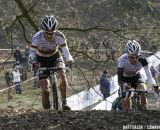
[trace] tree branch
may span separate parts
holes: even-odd
[[[107,28],[104,26],[94,26],[96,27],[82,28],[71,28],[73,27],[63,28],[64,27],[59,28],[59,30],[74,31],[78,31],[86,33],[86,32],[94,30],[98,30],[109,31],[114,33],[126,31],[136,31],[144,29],[145,30],[151,29],[151,28],[136,27],[132,28]],[[158,26],[154,27],[152,29],[159,29],[160,27]]]
[[[15,1],[19,6],[20,10],[21,8],[22,14],[27,20],[35,30],[36,31],[40,30],[39,29],[38,27],[34,22],[28,13],[28,11],[24,6],[24,4],[20,1],[22,0],[15,0]]]

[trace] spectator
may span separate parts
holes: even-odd
[[[20,61],[15,61],[15,63],[13,65],[13,69],[16,68],[18,69],[21,75],[21,81],[24,81],[23,75],[23,71],[24,67],[18,62]]]
[[[23,66],[21,69],[21,73],[20,71],[21,75],[21,80],[23,81],[27,80],[27,67]]]
[[[106,55],[107,59],[111,59],[111,60],[115,61],[115,55],[116,51],[114,47],[110,45],[113,43],[112,42],[110,38],[109,38],[107,34],[104,36],[104,38],[102,42],[103,47],[106,49]]]
[[[25,47],[24,54],[26,61],[28,60],[29,52],[29,46],[28,45]]]
[[[24,55],[25,62],[24,66],[28,67],[25,69],[29,70],[28,62],[29,52],[29,48],[28,44],[25,48]]]
[[[17,66],[21,67],[19,66],[21,66],[19,62],[20,61],[15,61],[13,65],[13,69]]]
[[[102,75],[100,79],[100,90],[103,95],[103,99],[105,100],[106,98],[110,96],[110,86],[111,88],[109,76],[107,71],[105,70],[104,70]]]
[[[102,43],[99,42],[98,35],[94,33],[92,33],[91,36],[91,40],[90,40],[92,45],[95,52],[95,58],[100,59],[100,51],[99,53],[100,45]]]
[[[158,70],[153,66],[155,65],[151,65],[150,69],[152,76],[156,82],[157,86],[159,84],[158,81],[158,76],[159,74]]]
[[[22,58],[22,53],[21,55],[20,49],[21,48],[17,47],[13,54],[13,55],[15,59],[15,61],[19,61],[20,62]]]
[[[5,76],[6,85],[8,88],[8,93],[7,91],[8,100],[12,99],[12,89],[10,88],[13,84],[12,81],[12,77],[9,71],[6,71],[4,72]]]
[[[15,87],[16,94],[21,94],[22,90],[21,89],[20,83],[21,79],[21,75],[17,66],[16,66],[13,71],[12,74],[13,72],[13,80]]]
[[[105,35],[103,41],[102,40],[102,44],[107,50],[110,46],[111,41],[108,36],[108,35]]]

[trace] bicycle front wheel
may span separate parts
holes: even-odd
[[[52,85],[52,89],[53,103],[53,107],[55,110],[59,110],[60,106],[59,108],[59,103],[58,92],[58,88],[57,83],[53,83]]]

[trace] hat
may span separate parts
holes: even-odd
[[[104,69],[103,74],[107,74],[109,72],[105,70]]]

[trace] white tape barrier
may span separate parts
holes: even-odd
[[[17,85],[13,85],[10,87],[8,87],[4,89],[1,89],[0,92],[1,93],[7,90],[16,86]],[[35,79],[37,77],[33,77],[29,79],[22,82],[19,83],[22,84],[31,80]]]
[[[8,61],[6,62],[14,62],[16,60],[0,60],[0,64],[2,62]]]
[[[15,50],[17,49],[0,49],[0,51],[10,51]],[[24,49],[20,49],[20,51],[26,51]]]
[[[97,102],[101,99],[102,99],[101,95],[98,94],[100,94],[99,87],[98,85],[96,86],[95,87],[88,90],[86,90],[74,95],[67,98],[68,105],[73,109],[71,110],[80,110],[87,107],[92,105],[93,104]]]
[[[109,97],[105,100],[100,103],[93,108],[91,109],[94,110],[111,110],[112,104],[114,100],[118,97],[118,90],[117,92]]]
[[[103,95],[102,97],[100,90],[99,89],[99,85],[94,86],[96,87],[91,88],[88,90],[86,90],[74,95],[67,98],[68,105],[73,109],[71,110],[80,110],[92,105],[95,103],[99,102],[98,101],[103,99]],[[115,93],[116,90],[117,92],[118,87],[117,89],[118,83],[113,81],[117,80],[117,76],[113,76],[115,77],[112,77],[111,83],[110,81],[112,87],[111,88],[111,93]],[[110,100],[111,102],[113,101],[111,100]]]
[[[114,101],[114,99],[119,95],[116,93],[110,97],[107,98],[106,101],[104,101],[99,104],[92,109],[94,110],[111,110],[112,103],[110,103]],[[160,63],[160,52],[157,52],[156,54],[149,57],[147,59],[149,63],[149,66],[154,65],[156,68]],[[119,86],[115,82],[117,82],[117,77],[116,77],[110,82],[114,82],[115,84],[112,84],[115,89],[118,89]],[[145,72],[143,68],[140,72],[142,75],[144,80],[146,81],[147,78]],[[114,86],[115,85],[117,86]]]

